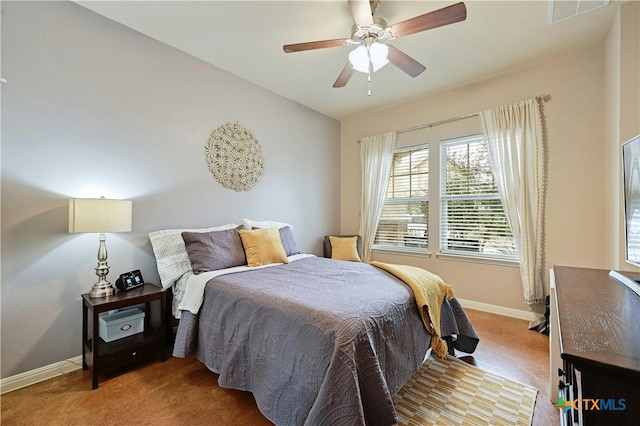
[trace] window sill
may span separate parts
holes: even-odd
[[[399,248],[372,248],[372,252],[375,253],[391,254],[395,255],[410,256],[416,257],[427,258],[431,257],[431,253],[429,252],[415,250],[411,250],[404,248],[397,247]]]
[[[459,261],[475,263],[487,264],[491,265],[512,267],[519,268],[520,266],[519,261],[513,260],[502,259],[481,257],[469,256],[459,254],[443,253],[437,253],[436,256],[437,258],[442,260]]]
[[[450,261],[458,261],[483,264],[519,268],[519,261],[515,260],[511,260],[492,258],[471,256],[458,254],[446,253],[435,253],[436,259]],[[415,250],[409,250],[405,248],[373,248],[372,253],[390,254],[394,255],[418,257],[423,258],[431,258],[433,253]]]

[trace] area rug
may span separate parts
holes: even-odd
[[[431,355],[403,387],[394,398],[394,402],[398,416],[398,425],[503,425],[507,426],[522,425],[531,425],[534,407],[538,390],[534,388],[483,370],[450,356],[444,359]]]

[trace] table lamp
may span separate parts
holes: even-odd
[[[107,262],[107,254],[105,232],[131,232],[132,226],[132,201],[107,199],[103,197],[99,199],[69,199],[69,233],[99,233],[98,265],[95,269],[99,280],[93,286],[89,294],[91,298],[106,297],[114,294],[115,290],[106,279],[109,269]]]

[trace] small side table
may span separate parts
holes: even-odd
[[[126,366],[135,362],[159,355],[162,362],[166,361],[166,292],[163,288],[146,282],[144,285],[128,291],[116,291],[115,295],[99,298],[90,298],[88,293],[82,294],[83,308],[83,370],[92,369],[92,389],[97,389],[99,375],[109,371]],[[136,334],[116,340],[107,343],[99,337],[99,314],[107,311],[140,305],[145,304],[144,332]],[[91,311],[91,331],[89,334],[89,311]]]

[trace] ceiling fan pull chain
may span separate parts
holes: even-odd
[[[371,59],[370,45],[371,44],[367,43],[367,47],[368,67],[368,96],[371,96],[371,77],[373,65]]]

